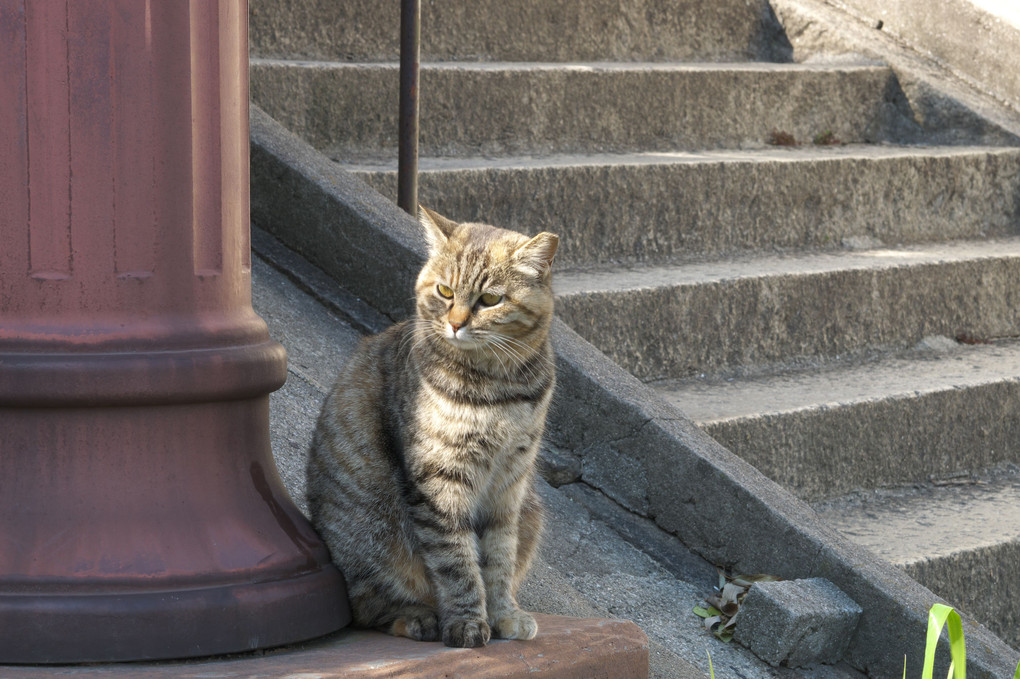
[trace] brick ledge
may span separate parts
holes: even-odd
[[[480,649],[450,649],[439,643],[424,643],[368,631],[346,630],[309,643],[249,655],[181,662],[67,666],[0,666],[0,675],[7,679],[196,679],[214,677],[218,679],[275,679],[281,677],[300,677],[304,679],[382,679],[468,677],[472,679],[512,679],[520,677],[551,679],[647,679],[649,670],[649,649],[646,635],[632,622],[618,619],[576,618],[536,614],[540,634],[532,641],[494,641]]]

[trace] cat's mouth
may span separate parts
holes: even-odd
[[[483,348],[486,342],[475,333],[471,327],[455,327],[447,323],[440,333],[444,340],[461,351],[477,350]]]
[[[480,347],[481,343],[475,335],[467,328],[455,329],[447,326],[443,333],[443,338],[452,345],[460,349],[467,349]]]

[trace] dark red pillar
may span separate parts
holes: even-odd
[[[0,0],[0,663],[97,661],[180,657],[240,651],[306,639],[338,629],[348,621],[343,581],[324,548],[281,486],[269,447],[268,395],[286,379],[285,352],[251,308],[249,232],[246,3],[242,0]]]

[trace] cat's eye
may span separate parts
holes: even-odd
[[[453,298],[454,294],[453,289],[443,284],[437,284],[437,290],[440,296],[444,298],[449,299]]]
[[[483,305],[488,306],[493,306],[500,303],[503,298],[502,296],[494,293],[485,293],[480,296],[479,300]]]

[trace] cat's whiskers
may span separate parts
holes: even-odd
[[[509,370],[500,354],[492,348],[492,344],[498,344],[498,341],[492,338],[486,337],[485,348],[490,350],[490,353],[495,357],[499,364],[501,369],[504,374],[509,374]],[[507,358],[513,358],[508,355]]]
[[[536,365],[529,362],[524,350],[530,353],[534,351],[532,347],[510,336],[493,331],[486,331],[487,346],[491,348],[492,353],[499,360],[505,371],[509,374],[499,356],[499,349],[520,370],[525,372],[526,376],[532,379],[537,379]]]
[[[535,348],[531,345],[519,339],[503,333],[493,333],[510,344],[519,347],[524,351],[531,353],[535,353]]]
[[[405,349],[408,342],[417,342],[420,338],[418,329],[422,327],[426,327],[430,325],[429,321],[417,317],[413,317],[408,321],[412,329],[412,330],[404,335],[401,340],[398,349],[402,353]]]
[[[406,352],[406,362],[409,367],[414,363],[413,356],[422,345],[426,344],[429,340],[429,333],[433,331],[433,327],[431,322],[427,320],[415,317],[410,320],[412,330],[405,335],[400,344],[400,352],[403,353],[407,343],[411,341],[411,346]]]

